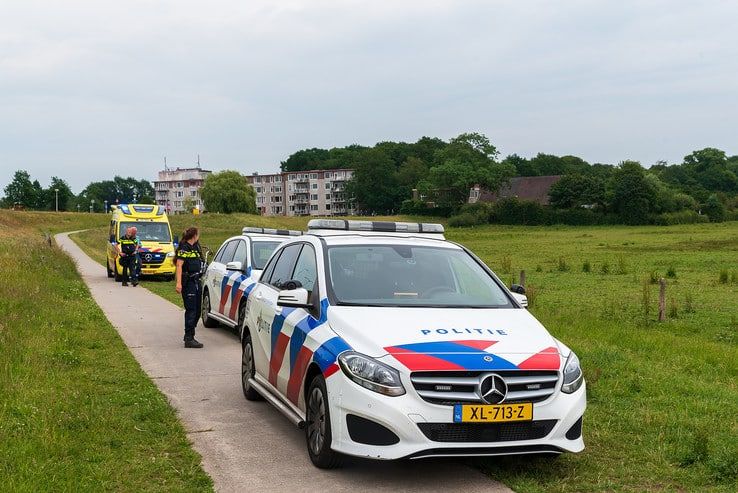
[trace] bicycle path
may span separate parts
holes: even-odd
[[[183,349],[183,309],[141,287],[124,287],[107,278],[104,268],[83,252],[65,232],[55,236],[57,244],[76,261],[77,268],[95,300],[141,366],[176,410],[196,451],[202,455],[202,467],[213,479],[216,491],[304,492],[311,491],[340,492],[441,492],[486,493],[511,492],[508,488],[457,460],[437,459],[392,462],[351,459],[340,469],[327,471],[316,469],[308,458],[303,431],[293,425],[267,402],[246,402],[240,387],[240,344],[236,335],[225,329],[208,329],[198,326],[197,337],[206,346],[201,350]]]

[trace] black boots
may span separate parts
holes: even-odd
[[[184,347],[187,348],[203,348],[203,344],[194,339],[190,340],[188,340],[184,342]]]

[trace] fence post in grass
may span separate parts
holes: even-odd
[[[526,284],[526,277],[525,270],[521,270],[520,272],[519,283],[521,286],[525,288]]]
[[[666,281],[664,278],[660,278],[659,283],[660,287],[659,294],[659,308],[658,319],[660,322],[665,320],[666,316]]]

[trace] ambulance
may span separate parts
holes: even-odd
[[[172,235],[168,218],[163,207],[157,205],[135,204],[121,204],[111,206],[112,213],[109,225],[106,268],[108,277],[118,281],[122,281],[122,267],[119,260],[117,245],[119,238],[123,236],[128,228],[134,225],[137,229],[137,235],[142,244],[138,251],[141,263],[140,272],[141,276],[152,276],[157,275],[172,279],[175,273],[174,253],[178,238]]]

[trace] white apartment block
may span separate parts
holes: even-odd
[[[185,212],[185,198],[190,197],[194,206],[198,207],[202,212],[204,209],[204,205],[200,195],[200,189],[203,185],[205,178],[213,172],[196,167],[197,168],[184,168],[166,169],[158,172],[158,180],[154,181],[155,197],[157,204],[166,208],[167,213],[178,213]]]
[[[256,205],[262,215],[310,216],[327,216],[350,215],[354,213],[345,192],[346,182],[352,178],[353,169],[336,169],[334,170],[315,170],[263,175],[254,174],[246,178],[256,191]]]

